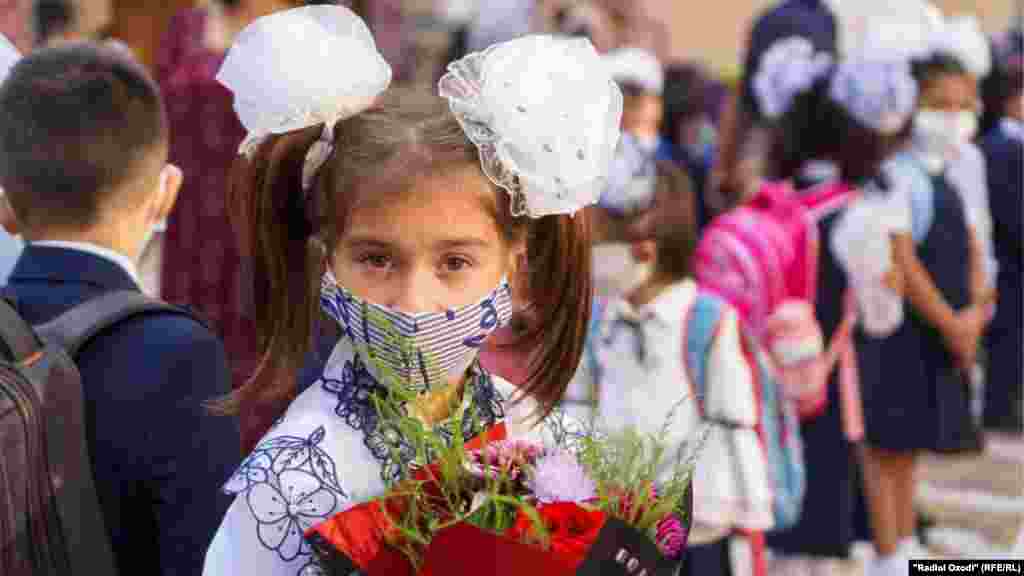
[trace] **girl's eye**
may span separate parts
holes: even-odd
[[[371,254],[373,253],[360,256],[357,260],[359,263],[371,268],[380,269],[385,269],[391,265],[391,258],[384,254]]]
[[[444,258],[444,266],[445,272],[458,272],[472,266],[472,262],[465,257],[457,256],[449,256]]]

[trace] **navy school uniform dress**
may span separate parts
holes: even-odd
[[[1000,126],[985,136],[980,145],[986,161],[987,179],[989,187],[989,200],[993,223],[994,250],[999,267],[997,284],[999,296],[996,314],[986,336],[989,358],[986,382],[983,420],[986,428],[1020,433],[1024,431],[1024,388],[1022,321],[1024,317],[1024,287],[1021,282],[1022,266],[1022,235],[1024,208],[1024,123],[1005,120]]]
[[[859,355],[863,363],[876,368],[862,371],[861,381],[865,423],[865,442],[872,447],[895,452],[914,452],[961,453],[978,451],[981,447],[981,436],[974,424],[970,408],[970,387],[966,374],[958,368],[939,331],[926,322],[909,303],[904,303],[904,323],[889,337],[877,340],[858,338]],[[908,156],[902,166],[909,170],[916,170],[925,202],[931,205],[931,221],[920,237],[915,230],[916,255],[948,304],[956,311],[970,304],[969,277],[969,233],[961,197],[943,175],[928,174],[920,160]],[[922,210],[920,197],[912,203],[913,211]]]
[[[237,420],[209,414],[203,402],[230,392],[230,377],[223,346],[213,333],[189,317],[170,314],[152,314],[128,320],[94,339],[80,351],[77,361],[83,380],[87,432],[97,492],[120,574],[199,575],[202,569],[205,552],[231,500],[219,491],[240,461]],[[11,296],[23,317],[32,324],[44,323],[85,300],[116,290],[140,290],[128,267],[94,247],[59,247],[30,244],[24,249],[10,277],[5,296]]]
[[[768,534],[766,541],[769,548],[785,555],[825,558],[847,558],[853,542],[870,540],[867,514],[856,447],[847,440],[842,426],[838,370],[834,370],[827,383],[828,399],[825,411],[815,418],[802,422],[800,427],[807,470],[807,487],[801,516],[797,524],[788,530]],[[843,295],[848,286],[845,274],[829,248],[826,240],[841,216],[843,207],[821,218],[818,224],[822,247],[819,254],[816,300],[816,314],[826,343],[838,327],[843,315]]]

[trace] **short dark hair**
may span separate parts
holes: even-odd
[[[670,197],[685,204],[687,216],[684,223],[674,226],[669,234],[656,239],[654,270],[657,275],[666,280],[681,281],[692,274],[692,261],[697,239],[696,200],[690,178],[684,170],[669,161],[657,161],[656,166],[656,186],[660,189],[669,188],[671,193],[659,196]]]
[[[50,38],[58,34],[62,34],[76,24],[77,16],[75,6],[71,0],[34,0],[32,11],[32,20],[35,45],[40,46],[45,45]]]
[[[167,159],[167,123],[158,87],[139,64],[115,49],[87,43],[78,43],[35,51],[18,62],[0,88],[0,182],[22,226],[28,230],[47,227],[78,228],[94,224],[101,211],[126,184],[146,175],[146,169],[154,163],[154,153],[161,153],[160,164]]]
[[[947,75],[960,76],[969,74],[969,70],[963,61],[951,53],[940,51],[933,53],[926,57],[913,60],[911,67],[912,74],[923,91],[926,84],[938,77]]]

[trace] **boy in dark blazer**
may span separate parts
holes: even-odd
[[[140,289],[135,265],[154,225],[166,217],[173,205],[183,175],[167,163],[168,133],[162,102],[155,84],[137,64],[115,49],[75,44],[36,52],[19,61],[0,88],[0,184],[6,193],[0,199],[0,221],[10,233],[20,233],[27,243],[11,275],[4,295],[12,298],[23,317],[32,324],[47,322],[77,304],[111,291]],[[230,501],[218,490],[240,461],[237,425],[232,419],[212,415],[204,403],[230,392],[229,372],[222,343],[208,329],[185,315],[153,314],[127,320],[90,341],[76,358],[83,380],[88,440],[98,495],[120,574],[200,575],[205,551]]]

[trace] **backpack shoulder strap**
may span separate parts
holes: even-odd
[[[699,400],[704,398],[705,390],[706,360],[714,342],[723,310],[723,302],[716,297],[705,293],[698,293],[693,302],[686,312],[687,316],[684,322],[684,363],[688,375]]]
[[[99,296],[72,308],[56,318],[36,328],[37,333],[44,339],[60,345],[71,358],[75,358],[82,347],[94,337],[124,320],[144,314],[167,313],[187,316],[206,326],[190,309],[170,304],[135,291],[116,291]]]
[[[13,361],[21,361],[29,357],[40,348],[40,343],[31,326],[23,319],[14,306],[13,302],[5,298],[0,298],[0,344],[6,347]]]

